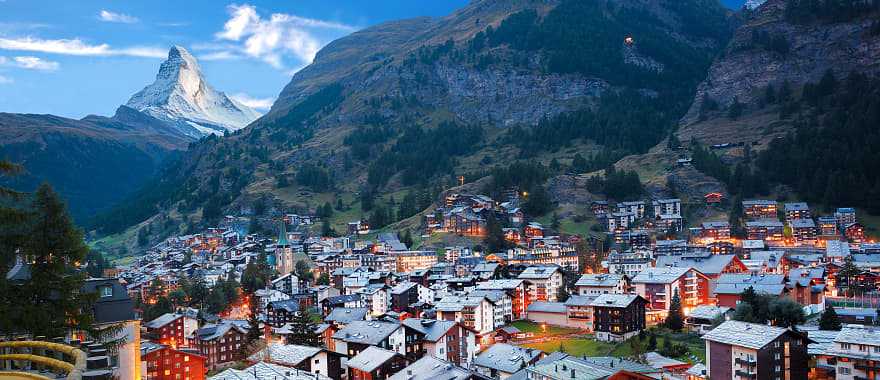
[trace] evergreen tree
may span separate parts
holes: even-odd
[[[317,285],[330,285],[330,280],[329,276],[326,272],[322,272],[316,282]]]
[[[73,224],[63,202],[48,184],[41,184],[35,192],[29,210],[16,216],[20,209],[9,213],[0,206],[0,215],[14,217],[23,223],[18,227],[13,226],[13,232],[20,228],[26,233],[18,237],[14,236],[12,250],[3,252],[3,261],[8,264],[16,251],[30,261],[30,279],[20,284],[11,284],[5,281],[5,275],[0,285],[0,333],[27,332],[37,335],[54,336],[62,335],[70,328],[93,332],[91,306],[97,295],[80,293],[86,273],[78,271],[78,265],[85,260],[88,250],[81,233]],[[0,196],[7,196],[11,194],[8,190],[0,188]],[[5,250],[10,242],[4,241],[1,245]],[[5,171],[6,164],[0,163],[0,171]]]
[[[681,305],[681,300],[679,295],[677,291],[676,291],[671,300],[669,311],[669,313],[666,319],[665,324],[666,327],[676,332],[681,331],[684,326],[684,318]]]
[[[301,260],[296,262],[295,267],[295,273],[298,278],[302,281],[311,282],[313,275],[308,264],[305,260]]]
[[[505,238],[502,227],[499,221],[495,217],[491,212],[486,219],[486,227],[487,233],[484,239],[484,243],[488,252],[493,253],[504,251],[511,245]]]
[[[333,228],[329,221],[330,220],[325,219],[322,223],[321,232],[321,236],[326,237],[336,237],[337,235],[336,231]]]
[[[649,351],[653,351],[657,349],[657,341],[656,334],[652,333],[651,332],[649,339],[648,345],[648,349]]]
[[[731,119],[735,120],[739,118],[742,114],[744,110],[744,106],[735,96],[732,103],[729,107],[727,116]]]
[[[841,322],[833,306],[828,306],[823,313],[820,319],[819,324],[820,330],[830,330],[837,331],[841,330],[842,326]]]
[[[290,344],[307,346],[312,347],[323,347],[323,341],[320,335],[316,332],[317,326],[309,312],[303,310],[295,314],[295,315],[291,322],[292,326],[291,327],[292,334],[288,335],[287,343]]]
[[[768,311],[770,316],[772,316],[773,324],[777,326],[794,328],[798,324],[803,324],[806,320],[806,316],[804,315],[803,308],[799,303],[789,298],[779,298],[769,302]]]

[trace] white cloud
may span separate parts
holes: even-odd
[[[12,78],[7,77],[0,75],[0,84],[10,84],[14,82]]]
[[[338,32],[354,32],[355,27],[339,23],[302,17],[288,14],[274,13],[267,20],[261,17],[253,5],[228,5],[230,17],[224,25],[223,30],[214,35],[217,39],[241,43],[235,48],[247,56],[262,60],[277,68],[284,68],[284,56],[291,55],[300,63],[310,63],[323,44],[319,36],[321,32],[331,31]]]
[[[251,108],[258,110],[267,110],[271,107],[275,100],[274,98],[253,98],[246,94],[242,93],[238,93],[230,96],[232,99]]]
[[[53,71],[57,70],[60,66],[58,62],[44,60],[38,57],[30,56],[18,56],[14,58],[14,65],[21,68],[33,70],[46,71]]]
[[[133,16],[121,13],[117,13],[105,10],[101,10],[98,15],[98,19],[105,22],[124,23],[129,24],[136,23],[140,20]]]
[[[90,45],[77,38],[73,39],[61,39],[47,40],[29,37],[22,38],[0,38],[0,49],[6,50],[23,51],[27,51],[82,56],[126,56],[159,58],[163,58],[167,55],[166,50],[153,47],[130,47],[119,49],[112,48],[107,44]]]

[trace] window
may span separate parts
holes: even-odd
[[[838,373],[844,375],[849,375],[851,370],[849,369],[851,368],[843,367],[838,367]]]
[[[848,343],[841,343],[841,349],[846,350],[847,350],[851,349],[851,345]]]
[[[107,297],[111,297],[113,294],[112,286],[104,286],[100,287],[100,294],[102,298]]]
[[[781,358],[781,354],[777,352],[777,353],[774,354],[774,359],[776,360],[780,360]]]

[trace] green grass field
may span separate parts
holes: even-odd
[[[542,350],[548,353],[559,351],[563,351],[571,355],[580,356],[604,356],[627,357],[633,356],[633,347],[630,341],[619,343],[602,342],[594,339],[590,336],[580,336],[564,339],[556,339],[546,342],[525,344],[521,346]],[[651,351],[647,348],[648,338],[640,342],[643,352],[659,351],[667,339],[676,343],[684,343],[688,348],[688,352],[684,355],[673,358],[687,362],[694,362],[694,357],[701,362],[705,362],[705,345],[701,338],[694,334],[678,334],[658,329],[653,330],[657,335],[657,348]],[[632,339],[638,340],[638,336]],[[515,322],[513,325],[518,327]]]
[[[523,332],[536,333],[542,333],[544,332],[540,324],[531,321],[521,320],[510,323],[510,325],[518,329]],[[573,334],[579,331],[576,329],[561,327],[557,326],[547,325],[546,328],[546,333],[552,335]]]

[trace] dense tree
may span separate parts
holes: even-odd
[[[819,321],[819,328],[822,330],[831,330],[838,331],[842,329],[842,324],[833,306],[828,306],[823,313]]]
[[[634,171],[619,171],[612,165],[605,169],[605,176],[593,176],[588,179],[586,186],[587,190],[591,192],[604,194],[611,199],[620,200],[629,200],[634,199],[644,194],[644,188],[639,178],[638,174]]]
[[[789,298],[779,298],[770,302],[768,306],[769,315],[772,316],[772,321],[774,325],[785,327],[794,327],[798,324],[802,324],[806,321],[806,317],[803,311],[803,306],[797,302]]]
[[[287,336],[287,344],[302,345],[312,347],[323,347],[323,340],[320,335],[316,332],[317,326],[310,313],[304,310],[302,310],[296,314],[291,322],[291,330],[293,333]]]
[[[488,252],[493,253],[504,251],[512,245],[505,238],[501,223],[497,219],[491,212],[486,219],[486,236],[484,239],[484,243]]]
[[[313,279],[313,275],[308,263],[304,260],[300,260],[296,262],[294,271],[296,276],[302,281],[305,281],[310,283]]]
[[[679,295],[676,290],[671,300],[668,315],[664,323],[665,327],[677,332],[681,330],[684,326],[684,318],[682,309],[681,304],[681,300]]]

